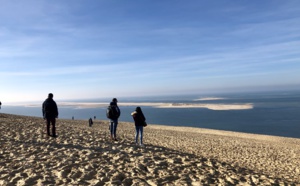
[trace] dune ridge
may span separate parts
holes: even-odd
[[[149,124],[144,130],[144,148],[137,146],[133,143],[134,133],[133,123],[121,122],[118,127],[119,142],[113,142],[109,141],[108,125],[107,121],[95,121],[93,127],[88,127],[88,121],[58,119],[57,124],[58,138],[49,137],[44,133],[45,125],[42,118],[4,114],[0,114],[1,145],[0,154],[0,185],[207,185],[211,184],[216,185],[296,185],[300,184],[300,139],[242,133],[185,127],[176,127],[155,125]]]

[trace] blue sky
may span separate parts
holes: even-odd
[[[24,1],[10,0],[0,0],[0,98],[1,102],[44,100],[49,92],[54,93],[55,99],[64,99],[162,95],[187,94],[199,94],[214,92],[293,89],[300,86],[300,0],[264,0],[242,1],[222,0],[214,1],[200,0],[181,1],[175,0],[158,1],[88,0],[76,0],[72,1],[64,0],[28,0]]]

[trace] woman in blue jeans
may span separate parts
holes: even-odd
[[[135,139],[135,143],[138,144],[138,138],[140,134],[140,145],[143,146],[144,146],[143,141],[143,128],[145,124],[146,119],[140,107],[137,107],[135,111],[131,113],[132,116],[134,120],[135,124],[136,132]]]

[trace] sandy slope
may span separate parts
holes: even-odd
[[[210,184],[217,185],[295,185],[300,184],[300,139],[287,138],[211,130],[182,127],[169,127],[149,124],[145,129],[144,141],[147,147],[143,148],[136,146],[133,142],[134,128],[132,123],[120,123],[118,129],[120,142],[111,142],[108,137],[108,125],[106,121],[96,121],[92,128],[88,127],[88,121],[58,120],[57,129],[59,137],[55,139],[44,134],[45,127],[44,121],[40,118],[0,114],[0,129],[1,133],[0,144],[0,185],[141,185],[206,185]]]

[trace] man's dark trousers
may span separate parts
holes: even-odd
[[[56,125],[55,127],[56,123],[56,119],[54,118],[46,118],[47,132],[47,133],[50,137],[50,122],[52,126],[52,136],[56,136]]]

